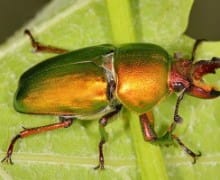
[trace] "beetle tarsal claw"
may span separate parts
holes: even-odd
[[[5,161],[5,163],[13,165],[14,164],[11,158],[11,155],[7,155],[4,159],[1,160],[1,163],[4,163]]]
[[[196,152],[193,157],[193,161],[192,164],[195,164],[197,160],[202,154],[200,151],[196,154]]]

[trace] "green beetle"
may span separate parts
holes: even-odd
[[[101,139],[99,145],[99,164],[96,168],[104,169],[104,163],[103,146],[106,141],[106,133],[104,128],[107,124],[109,119],[120,111],[122,106],[139,114],[145,140],[153,142],[157,140],[165,139],[174,140],[193,158],[193,163],[201,154],[195,153],[185,146],[177,136],[173,132],[177,123],[182,120],[178,113],[179,105],[185,93],[200,98],[214,98],[220,96],[220,91],[202,83],[202,75],[215,72],[215,69],[220,68],[220,58],[214,58],[208,61],[203,60],[193,63],[194,55],[197,46],[199,45],[200,41],[195,44],[191,60],[175,57],[173,62],[166,50],[155,44],[140,43],[128,44],[117,46],[106,44],[81,49],[69,52],[67,50],[41,44],[34,39],[30,31],[26,30],[25,33],[30,37],[33,47],[38,51],[59,53],[60,55],[46,60],[36,65],[28,70],[21,76],[14,101],[14,106],[17,111],[21,113],[54,115],[59,116],[61,122],[44,126],[29,129],[25,129],[13,138],[8,148],[6,157],[2,160],[12,164],[11,158],[15,142],[19,139],[35,134],[64,127],[69,127],[72,123],[74,119],[92,119],[96,118],[100,119],[100,125]],[[153,124],[149,117],[147,112],[151,110],[156,104],[172,92],[181,92],[178,98],[174,115],[174,120],[164,137],[158,137],[153,128]]]

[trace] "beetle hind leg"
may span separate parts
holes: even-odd
[[[6,156],[1,160],[2,164],[4,162],[11,164],[13,164],[13,162],[11,158],[11,157],[13,153],[15,143],[16,145],[17,140],[27,137],[31,135],[37,134],[48,131],[53,130],[60,128],[64,128],[69,127],[72,123],[74,119],[72,118],[65,118],[60,122],[43,126],[31,128],[24,128],[23,126],[23,130],[19,133],[12,139],[7,151]]]
[[[103,146],[106,142],[108,138],[108,135],[105,129],[105,127],[108,123],[109,119],[118,113],[121,109],[122,106],[121,105],[117,105],[115,110],[114,111],[107,114],[102,117],[99,122],[99,127],[101,138],[100,142],[99,143],[98,150],[99,148],[99,163],[95,168],[94,166],[95,171],[97,169],[104,169],[104,161]]]
[[[49,53],[62,54],[68,52],[68,50],[61,48],[53,46],[47,45],[45,45],[37,41],[36,40],[32,34],[30,30],[27,29],[23,32],[30,38],[33,49],[34,47],[35,52],[42,52]]]

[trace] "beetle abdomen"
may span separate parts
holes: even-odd
[[[116,93],[117,97],[126,107],[139,113],[143,113],[148,111],[151,108],[167,94],[168,90],[167,80],[168,78],[169,60],[169,56],[166,51],[158,46],[151,44],[127,44],[129,45],[124,45],[117,49],[114,60],[115,74],[117,76]]]
[[[71,115],[82,116],[85,114],[86,116],[93,115],[102,111],[110,104],[106,94],[107,90],[107,82],[105,73],[103,68],[95,63],[102,62],[102,55],[112,51],[112,47],[99,46],[97,47],[90,47],[90,52],[93,48],[95,52],[88,54],[88,48],[84,51],[83,49],[75,51],[75,52],[62,55],[56,57],[45,61],[33,67],[23,74],[20,80],[14,103],[16,111],[27,113],[42,114]]]

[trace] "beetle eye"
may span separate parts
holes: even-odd
[[[173,85],[173,87],[174,91],[179,92],[185,88],[184,84],[181,82],[175,82]]]

